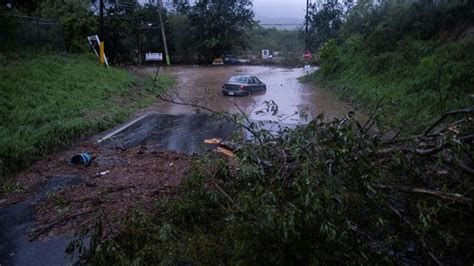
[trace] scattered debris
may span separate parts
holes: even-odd
[[[206,144],[217,145],[216,150],[216,152],[221,153],[229,157],[235,157],[234,149],[235,151],[235,145],[229,142],[224,142],[220,139],[216,138],[211,138],[213,139],[205,139],[204,142]]]
[[[211,139],[205,139],[204,142],[206,144],[211,144],[218,145],[220,144],[222,140],[217,138],[213,138]]]
[[[109,173],[111,172],[108,170],[100,172],[99,172],[95,174],[95,177],[103,176],[108,174]]]
[[[89,167],[69,163],[71,150],[48,155],[15,177],[25,188],[24,192],[10,195],[0,203],[8,205],[33,196],[35,192],[39,188],[53,176],[64,176],[73,174],[82,176],[84,180],[81,184],[71,185],[54,192],[44,200],[37,203],[37,223],[31,237],[41,239],[46,237],[79,232],[80,230],[87,229],[96,224],[98,218],[104,216],[111,221],[112,227],[116,227],[121,219],[129,209],[138,206],[147,208],[152,207],[155,199],[164,193],[170,193],[181,183],[188,171],[190,165],[191,157],[181,153],[166,151],[152,151],[144,150],[143,154],[136,153],[143,148],[139,147],[125,150],[104,148],[94,143],[83,143],[72,149],[73,154],[81,155],[83,150],[87,150],[97,158],[89,162]]]
[[[81,165],[79,164],[85,165],[89,165],[92,160],[92,157],[87,153],[81,153],[74,156],[70,159],[70,163],[76,165]]]
[[[216,151],[225,155],[229,157],[235,157],[235,154],[230,150],[224,147],[218,146],[216,150]]]

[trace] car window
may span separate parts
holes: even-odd
[[[255,82],[258,84],[262,84],[262,83],[256,76],[255,78]]]
[[[228,81],[228,82],[237,83],[247,83],[248,77],[244,76],[232,76]]]
[[[249,84],[256,84],[257,83],[254,77],[250,77],[249,80]]]

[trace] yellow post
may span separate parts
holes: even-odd
[[[100,63],[103,65],[105,61],[104,45],[104,42],[102,41],[100,41]]]

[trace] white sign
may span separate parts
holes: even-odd
[[[270,51],[268,50],[262,50],[262,59],[269,59],[270,57]]]
[[[100,41],[98,35],[93,35],[87,37],[89,44],[91,48],[94,52],[97,57],[100,58],[100,54],[99,56],[100,50]],[[104,53],[104,59],[105,63],[109,68],[108,60],[105,54]]]
[[[145,54],[145,60],[148,61],[162,61],[163,59],[163,54],[161,53],[155,53],[149,52]]]
[[[304,71],[309,72],[311,70],[311,66],[309,65],[305,65],[304,67]]]

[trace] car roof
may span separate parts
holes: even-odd
[[[235,74],[237,75],[232,75],[229,77],[239,77],[237,76],[246,77],[253,77],[253,75],[245,74]]]

